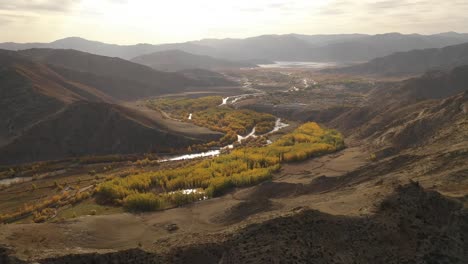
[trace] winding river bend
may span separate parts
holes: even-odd
[[[243,88],[252,93],[249,93],[231,96],[223,98],[222,103],[218,106],[222,106],[230,104],[234,104],[239,101],[245,99],[249,97],[254,97],[261,96],[266,94],[266,92],[252,87],[252,83],[247,79],[244,79],[243,83]],[[235,146],[231,144],[217,149],[204,152],[183,155],[171,157],[161,160],[160,162],[188,160],[205,157],[212,157],[220,155],[222,150],[227,149],[231,149]],[[269,132],[263,135],[267,135],[278,131],[284,128],[289,126],[289,124],[283,123],[280,118],[277,118],[275,122],[274,128]],[[245,136],[237,135],[237,140],[239,143],[248,138],[257,137],[256,132],[255,126],[250,133]],[[192,112],[187,119],[192,120]],[[308,85],[305,78],[304,84]]]
[[[226,146],[216,149],[204,152],[188,154],[180,155],[166,158],[159,161],[162,162],[188,160],[206,157],[213,157],[217,156],[221,154],[222,150],[229,149],[233,149],[235,145],[231,144]],[[249,93],[231,96],[222,99],[222,103],[218,106],[233,104],[239,101],[249,97],[255,97],[267,94],[263,91],[258,89],[253,88],[251,82],[245,79],[243,87],[247,90],[253,93]],[[31,181],[33,177],[14,177],[16,178],[0,179],[0,185],[8,185]],[[275,125],[271,131],[262,135],[267,135],[278,131],[284,128],[289,126],[289,124],[283,123],[280,118],[276,118]],[[241,135],[237,135],[237,142],[241,142],[246,139],[253,137],[257,137],[256,132],[255,126],[250,133],[244,136]],[[187,119],[192,120],[193,113],[190,113]],[[164,113],[168,118],[173,119],[165,113]],[[272,144],[270,140],[268,140],[268,144]]]
[[[3,185],[10,185],[20,183],[27,182],[32,180],[32,177],[15,177],[13,178],[9,178],[0,180],[0,186]]]
[[[252,87],[252,83],[247,79],[244,79],[242,88],[246,90],[246,91],[250,91],[252,93],[249,93],[237,95],[226,97],[221,100],[223,100],[221,104],[219,106],[227,105],[229,104],[233,104],[241,100],[245,99],[249,97],[255,97],[263,95],[267,94],[265,93],[267,92]]]
[[[232,145],[226,145],[228,146],[221,147],[217,149],[204,152],[189,154],[171,157],[166,159],[160,160],[160,162],[177,161],[184,160],[188,160],[205,157],[212,157],[220,155],[222,150],[227,149],[231,149],[235,147]],[[289,126],[289,124],[283,123],[280,118],[276,118],[275,125],[273,129],[269,132],[263,135],[267,135],[278,131],[284,128]],[[244,136],[238,135],[238,142],[241,142],[246,139],[252,137],[257,137],[257,135],[255,135],[255,126],[250,133],[248,135]]]
[[[206,157],[213,157],[217,156],[221,154],[222,150],[229,149],[233,149],[234,145],[231,144],[220,148],[204,152],[176,156],[161,160],[158,162],[179,161],[184,160],[188,160]],[[8,185],[31,181],[33,177],[18,177],[5,179],[0,180],[0,185]],[[271,131],[262,135],[267,135],[278,131],[284,128],[289,126],[289,124],[283,123],[280,118],[276,118],[275,125]],[[253,137],[257,137],[256,132],[255,126],[250,133],[245,136],[237,135],[239,143],[246,139]]]

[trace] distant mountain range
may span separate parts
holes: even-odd
[[[206,73],[197,79],[193,79],[184,73],[168,73],[156,71],[148,67],[121,59],[95,55],[72,50],[32,49],[19,52],[0,50],[0,136],[0,164],[14,163],[65,158],[87,155],[142,153],[154,151],[163,152],[218,138],[218,133],[207,131],[192,133],[188,127],[185,132],[169,127],[164,121],[151,117],[145,113],[119,104],[123,100],[131,100],[184,90],[201,83],[205,86]]]
[[[86,83],[104,90],[117,99],[130,100],[167,93],[172,93],[192,87],[221,86],[229,86],[234,84],[232,82],[218,76],[214,72],[212,75],[202,74],[198,76],[194,75],[188,77],[183,73],[170,73],[157,71],[149,67],[122,59],[96,55],[74,50],[52,49],[31,49],[18,51],[18,53],[38,62],[49,64],[66,77],[70,79]],[[113,83],[112,85],[102,82],[103,78],[107,78],[107,82]],[[94,78],[97,74],[100,78]],[[128,87],[133,87],[129,91]]]
[[[214,58],[206,55],[197,55],[179,50],[170,50],[166,51],[162,51],[140,56],[132,59],[133,62],[145,65],[157,70],[173,72],[192,69],[207,69],[212,70],[236,68],[255,67],[258,66],[252,63],[232,61]]]
[[[415,50],[404,52],[395,53],[391,55],[374,59],[369,62],[333,70],[325,70],[328,71],[342,73],[359,74],[382,75],[392,76],[399,75],[409,75],[418,74],[432,70],[446,70],[463,65],[468,65],[468,43],[458,45],[450,46],[438,49],[427,49]]]
[[[438,48],[468,42],[468,34],[461,34],[452,32],[432,35],[404,34],[394,33],[375,35],[353,34],[331,35],[301,35],[297,34],[279,35],[267,35],[243,39],[207,39],[182,43],[155,45],[146,44],[128,45],[117,45],[98,42],[75,37],[62,39],[49,43],[29,43],[25,44],[11,43],[0,43],[0,49],[17,50],[37,48],[73,49],[100,55],[130,59],[151,53],[172,50],[179,50],[198,55],[203,55],[235,61],[256,60],[291,61],[327,61],[346,62],[367,61],[377,57],[386,56],[396,52],[402,52],[415,49]]]

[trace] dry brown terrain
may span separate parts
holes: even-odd
[[[250,224],[259,223],[282,216],[294,215],[305,210],[313,209],[327,214],[339,216],[355,216],[372,215],[382,200],[394,191],[397,186],[408,183],[414,179],[413,175],[418,172],[418,167],[408,162],[401,162],[399,169],[394,171],[394,163],[392,159],[373,162],[368,160],[369,154],[366,150],[359,147],[350,147],[338,153],[299,163],[285,165],[280,173],[276,175],[273,181],[244,189],[240,189],[222,197],[200,202],[187,206],[160,212],[135,215],[131,214],[118,214],[95,216],[85,216],[59,223],[5,225],[0,228],[0,239],[14,251],[15,255],[23,259],[41,259],[47,257],[90,252],[98,252],[102,253],[139,247],[147,251],[165,254],[175,248],[206,243],[220,242]],[[467,194],[468,185],[450,186],[449,192],[446,185],[434,186],[436,175],[427,175],[417,178],[424,188],[442,191],[447,195],[459,197]],[[171,226],[178,227],[172,231]]]
[[[327,126],[337,128],[347,136],[347,148],[339,152],[301,162],[285,164],[272,180],[247,188],[237,189],[221,197],[155,213],[135,214],[115,212],[39,224],[14,224],[0,226],[0,243],[10,250],[9,254],[24,260],[33,260],[42,263],[115,263],[117,259],[123,259],[128,263],[460,263],[466,263],[468,234],[467,200],[468,194],[468,95],[464,81],[459,79],[465,75],[454,72],[441,76],[428,76],[402,83],[380,83],[359,91],[349,92],[349,82],[329,83],[315,91],[301,91],[312,99],[310,106],[316,112],[304,111],[284,114],[297,120],[312,120],[316,118]],[[336,111],[343,100],[331,96],[337,92],[343,96],[349,96],[355,104]],[[146,112],[147,118],[173,122],[158,113]],[[327,93],[331,100],[316,109],[314,103]],[[257,106],[273,98],[269,95],[244,105]],[[282,83],[288,74],[272,75]],[[301,72],[292,81],[302,80],[305,73]],[[257,87],[265,77],[261,75],[253,85]],[[142,108],[139,104],[131,103],[129,108]],[[277,97],[287,102],[289,95]],[[179,124],[182,130],[188,124]]]
[[[84,252],[103,252],[123,249],[134,248],[140,243],[147,249],[157,249],[156,241],[163,240],[179,245],[178,241],[192,242],[199,233],[215,233],[237,228],[239,223],[243,225],[268,219],[288,212],[297,207],[308,207],[334,214],[347,214],[358,215],[361,207],[372,206],[362,199],[364,194],[358,194],[352,189],[343,192],[324,194],[320,191],[308,193],[304,193],[304,185],[308,184],[319,176],[325,175],[335,177],[343,174],[335,170],[330,170],[337,162],[341,164],[343,172],[350,171],[366,163],[366,156],[358,148],[349,148],[337,154],[329,155],[302,163],[286,165],[282,171],[276,176],[274,181],[245,189],[240,189],[222,197],[196,203],[192,205],[160,212],[136,215],[130,214],[123,214],[96,216],[86,216],[59,224],[55,223],[37,224],[5,225],[0,228],[0,241],[7,241],[15,250],[18,256],[25,258],[34,256],[35,259],[53,255],[61,255]],[[176,224],[179,229],[174,232],[168,232],[166,226],[170,224]],[[340,196],[340,201],[332,198]],[[186,239],[192,236],[192,241]],[[357,205],[354,201],[361,201]]]

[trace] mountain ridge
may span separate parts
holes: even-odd
[[[173,43],[153,45],[149,44],[123,45],[109,44],[96,41],[91,41],[77,37],[66,38],[49,43],[0,43],[0,48],[14,50],[18,50],[34,48],[72,48],[91,53],[115,57],[120,57],[128,60],[143,55],[161,51],[176,49],[199,55],[206,55],[221,59],[242,60],[264,59],[269,60],[295,60],[340,61],[344,62],[353,61],[364,61],[402,51],[407,51],[418,48],[436,48],[468,42],[468,34],[462,33],[447,32],[438,34],[428,35],[391,33],[374,35],[358,34],[312,35],[291,34],[281,35],[265,35],[241,39],[228,38],[224,39],[205,39],[180,43]]]
[[[185,89],[196,86],[217,86],[230,85],[233,83],[226,80],[218,79],[216,83],[212,83],[209,78],[190,78],[183,74],[174,72],[166,72],[158,71],[147,66],[122,59],[114,57],[109,57],[68,49],[30,49],[18,51],[18,53],[37,62],[44,63],[50,65],[57,71],[71,79],[94,86],[119,99],[124,100],[132,100],[185,90]],[[107,82],[103,84],[95,80],[97,75],[102,82],[103,77],[107,78]],[[112,85],[106,85],[106,83],[112,83]],[[130,90],[126,87],[134,87]]]
[[[445,70],[463,65],[468,65],[468,42],[457,45],[449,46],[441,48],[427,49],[420,49],[403,52],[394,53],[387,56],[374,59],[366,63],[354,65],[342,68],[327,70],[324,72],[331,72],[355,74],[384,75],[389,76],[410,75],[423,73],[432,70]]]

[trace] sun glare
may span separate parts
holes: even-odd
[[[101,35],[112,35],[112,40],[121,43],[134,43],[129,39],[145,39],[156,43],[166,41],[182,41],[204,37],[241,37],[272,33],[286,33],[296,21],[304,21],[318,8],[325,5],[330,1],[268,1],[264,0],[250,1],[245,0],[235,1],[216,1],[212,0],[190,1],[177,0],[171,1],[152,1],[148,0],[124,1],[102,1],[84,0],[74,10],[74,15],[64,19],[63,32],[78,31],[82,26],[90,30],[86,31],[95,35],[98,40]],[[81,16],[89,16],[87,23],[81,20]]]

